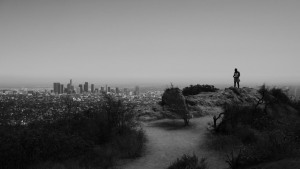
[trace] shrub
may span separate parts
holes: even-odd
[[[220,134],[216,134],[210,133],[206,136],[208,136],[208,138],[205,144],[210,149],[218,151],[226,152],[235,148],[242,146],[242,141],[237,137],[232,135]]]
[[[251,106],[229,105],[224,105],[224,112],[220,114],[218,118],[215,115],[214,120],[223,117],[218,126],[214,124],[216,133],[212,138],[213,143],[218,144],[214,147],[221,147],[221,151],[225,147],[223,142],[231,144],[237,143],[235,144],[239,146],[232,146],[233,149],[241,148],[240,154],[237,157],[232,154],[227,156],[227,162],[230,168],[237,168],[240,166],[254,165],[262,162],[266,162],[294,156],[299,154],[300,146],[299,142],[300,134],[299,125],[300,127],[299,118],[291,107],[297,108],[297,102],[291,102],[284,92],[280,89],[268,89],[264,84],[258,91],[261,95],[256,104]],[[219,142],[215,141],[218,138],[220,138]],[[238,141],[243,144],[238,145]],[[237,139],[237,141],[231,141]]]
[[[195,155],[192,156],[184,154],[181,158],[177,158],[177,160],[170,165],[167,169],[208,169],[208,164],[207,166],[206,158],[201,158],[201,160],[199,161],[197,156]]]
[[[165,105],[168,109],[171,113],[172,112],[174,117],[177,118],[181,118],[184,120],[184,124],[185,126],[189,125],[189,120],[191,117],[189,110],[188,112],[186,101],[183,95],[181,90],[179,88],[175,88],[172,86],[171,88],[167,88],[163,94],[162,97],[162,105]]]
[[[282,89],[278,88],[274,88],[270,90],[270,94],[277,100],[277,102],[288,104],[292,103],[291,102],[290,98],[284,93]]]
[[[276,131],[262,133],[261,137],[254,143],[246,145],[244,147],[242,150],[241,157],[241,161],[242,159],[244,165],[251,165],[266,161],[277,160],[288,157],[289,155],[293,155],[294,154],[296,149],[296,145],[294,141],[287,138],[285,133],[281,132],[283,131],[276,130]]]
[[[227,158],[226,162],[229,166],[229,169],[238,169],[241,165],[241,152],[239,152],[235,157],[234,152],[233,150],[232,150],[230,155],[227,154]]]
[[[112,141],[112,145],[120,152],[120,157],[123,158],[131,158],[140,157],[142,154],[144,148],[144,144],[146,140],[146,138],[143,130],[134,131],[130,129],[129,129],[120,135],[116,135]]]
[[[256,108],[252,106],[229,105],[227,105],[225,106],[224,107],[224,116],[222,120],[216,130],[218,132],[226,133],[229,134],[233,134],[239,126],[240,127],[247,126],[247,125],[256,129],[260,130],[272,127],[274,122],[273,118],[264,112],[260,108]]]
[[[123,158],[132,158],[140,155],[143,149],[145,138],[144,132],[138,128],[138,124],[136,121],[136,115],[133,104],[125,103],[110,96],[105,96],[101,103],[87,103],[90,108],[84,111],[76,112],[71,100],[62,100],[62,105],[66,104],[70,105],[59,115],[49,120],[31,119],[31,122],[22,125],[19,123],[12,124],[8,122],[1,123],[0,128],[0,164],[2,169],[11,168],[22,169],[32,165],[46,161],[61,161],[72,158],[77,158],[91,154],[98,154],[97,161],[104,161],[98,158],[106,159],[122,157]],[[105,147],[105,151],[114,153],[101,154],[97,153],[92,153],[94,148],[99,147]],[[28,117],[19,117],[21,113],[16,113],[18,119],[25,119]],[[14,113],[8,117],[14,120]],[[112,164],[112,162],[106,163],[102,165]]]
[[[294,108],[300,113],[300,100],[296,101],[297,100],[291,102],[291,103]]]
[[[196,95],[203,92],[214,92],[218,90],[217,88],[216,88],[212,85],[202,85],[196,84],[198,85],[191,85],[188,87],[183,88],[183,92],[182,90],[184,96],[192,95]]]

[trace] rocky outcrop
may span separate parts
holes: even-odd
[[[198,110],[198,112],[193,111],[193,115],[198,113],[202,115],[206,115],[209,114],[214,115],[218,114],[223,111],[222,107],[226,104],[230,104],[230,105],[234,104],[245,105],[252,105],[256,104],[258,100],[261,96],[260,95],[256,89],[244,87],[245,88],[235,88],[232,87],[228,88],[223,89],[225,90],[220,90],[215,92],[199,93],[201,94],[188,96],[186,98],[186,102],[188,103],[189,109],[194,110]]]
[[[197,95],[183,96],[181,90],[177,88],[171,88],[166,90],[162,97],[162,106],[154,105],[152,109],[143,110],[139,114],[139,118],[144,121],[155,120],[165,118],[182,118],[178,113],[182,115],[188,114],[188,116],[193,115],[194,117],[208,115],[217,115],[223,112],[223,105],[228,104],[251,105],[256,104],[258,100],[261,96],[256,89],[244,87],[239,89],[231,87],[223,90],[219,90],[215,92],[209,92],[201,93]],[[171,111],[173,106],[174,106],[181,111],[175,113]]]

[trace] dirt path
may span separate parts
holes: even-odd
[[[146,151],[144,155],[140,158],[130,161],[129,161],[117,168],[122,169],[163,169],[169,166],[176,158],[180,157],[184,154],[196,154],[199,158],[203,157],[207,158],[210,169],[222,169],[227,168],[223,158],[215,152],[210,151],[203,146],[205,139],[205,134],[208,132],[206,128],[208,123],[212,118],[207,116],[205,117],[192,119],[190,127],[182,128],[183,122],[182,120],[159,120],[154,122],[146,123],[143,126],[144,129],[148,138],[148,141],[146,145]]]

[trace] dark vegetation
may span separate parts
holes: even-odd
[[[299,102],[295,102],[289,99],[285,93],[280,89],[272,88],[274,89],[268,89],[264,84],[259,90],[261,96],[255,105],[249,106],[244,106],[236,104],[232,105],[224,105],[224,112],[219,115],[214,117],[214,129],[216,137],[227,140],[223,140],[236,151],[240,152],[239,154],[234,156],[232,151],[227,157],[227,162],[230,168],[239,168],[242,166],[249,166],[264,162],[272,161],[290,157],[298,156],[300,151],[300,131]],[[215,143],[223,142],[222,140],[218,140],[214,139]]]
[[[184,125],[187,126],[189,125],[189,121],[191,117],[190,113],[188,110],[185,98],[182,93],[182,92],[179,88],[171,86],[171,87],[166,89],[163,94],[162,97],[161,106],[162,104],[163,108],[169,110],[167,111],[172,113],[164,115],[167,116],[171,118],[180,118],[184,120]]]
[[[25,169],[40,163],[48,161],[58,162],[70,159],[75,159],[83,168],[91,168],[95,166],[99,168],[107,168],[113,166],[116,159],[123,158],[132,158],[140,156],[142,152],[145,140],[145,136],[139,125],[136,121],[135,105],[130,103],[126,103],[111,96],[105,95],[102,101],[91,103],[80,103],[68,98],[60,99],[55,102],[43,102],[43,101],[32,103],[28,102],[24,102],[24,99],[2,99],[0,102],[0,136],[0,168],[5,169]]]
[[[217,88],[216,88],[212,85],[202,85],[199,84],[195,85],[191,85],[188,87],[183,88],[183,91],[182,92],[184,96],[192,95],[196,95],[203,92],[214,92],[218,90]]]
[[[208,169],[208,164],[207,166],[206,158],[201,158],[199,162],[199,160],[197,156],[195,155],[192,156],[184,154],[181,158],[179,158],[170,165],[167,169]]]

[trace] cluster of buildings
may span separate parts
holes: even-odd
[[[134,91],[130,91],[128,88],[124,88],[122,92],[119,87],[114,88],[110,88],[112,87],[106,85],[105,87],[101,86],[100,88],[95,88],[95,85],[93,84],[90,85],[90,89],[89,87],[89,83],[87,82],[86,82],[83,84],[79,84],[79,86],[78,87],[74,87],[73,83],[72,85],[72,80],[71,78],[70,83],[67,84],[67,88],[63,86],[65,85],[58,82],[53,83],[53,90],[51,90],[51,93],[53,93],[57,95],[62,94],[81,94],[98,93],[115,94],[120,95],[118,94],[133,95],[140,95],[140,91],[139,86],[135,86]]]
[[[53,84],[53,92],[56,94],[60,94],[67,93],[69,94],[74,93],[74,86],[72,84],[72,80],[71,78],[70,83],[67,84],[67,88],[64,88],[64,85],[60,83],[57,82]]]

